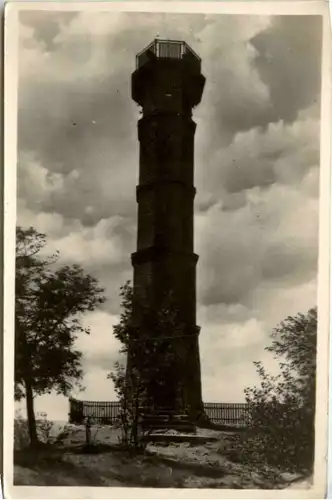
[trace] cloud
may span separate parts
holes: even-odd
[[[62,26],[72,22],[74,18],[78,15],[78,12],[57,12],[53,11],[51,12],[40,10],[33,10],[29,11],[23,11],[19,13],[20,24],[26,29],[30,29],[32,33],[32,38],[36,40],[36,42],[42,45],[45,50],[52,50],[54,47],[53,42],[60,33]]]
[[[271,187],[263,192],[257,191],[248,193],[248,202],[244,207],[232,212],[222,210],[220,205],[214,205],[207,213],[197,216],[197,250],[200,255],[198,270],[198,300],[205,304],[241,304],[246,305],[250,302],[253,292],[257,287],[264,286],[265,281],[278,281],[286,287],[295,282],[304,282],[312,277],[317,271],[318,206],[316,197],[309,199],[299,191],[279,185]],[[306,225],[301,224],[303,220],[307,221]]]
[[[321,76],[322,16],[302,16],[299,20],[298,16],[276,16],[269,27],[253,37],[251,42],[257,51],[255,64],[262,79],[270,90],[270,95],[274,110],[274,120],[278,117],[290,122],[294,121],[299,110],[307,108],[317,102],[317,98],[320,92]]]
[[[289,124],[282,121],[272,122],[265,128],[256,127],[245,132],[241,131],[236,134],[230,144],[222,148],[216,148],[208,158],[203,169],[198,170],[196,184],[200,184],[203,195],[208,192],[210,197],[207,206],[211,206],[212,202],[224,197],[223,203],[226,209],[232,209],[232,195],[237,195],[233,200],[234,209],[243,206],[245,199],[241,192],[257,187],[266,188],[273,184],[290,185],[295,185],[303,180],[310,170],[319,168],[319,119],[312,117],[312,107],[298,114],[297,120]],[[200,190],[197,197],[200,198]]]
[[[119,317],[111,315],[105,311],[96,311],[86,314],[83,321],[83,326],[90,329],[90,334],[81,336],[76,342],[77,348],[84,353],[83,365],[86,371],[88,372],[87,368],[92,369],[97,367],[98,368],[111,371],[113,370],[115,361],[119,360],[119,351],[121,346],[113,334],[113,326],[119,322]]]

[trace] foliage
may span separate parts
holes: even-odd
[[[314,308],[309,310],[307,314],[298,314],[283,321],[272,333],[272,344],[265,349],[279,360],[280,373],[276,376],[271,376],[259,361],[255,363],[261,382],[259,387],[247,388],[245,392],[247,401],[250,406],[251,424],[245,445],[241,451],[242,459],[260,462],[264,462],[290,470],[310,470],[313,465],[314,440],[315,392],[316,367],[317,310]]]
[[[129,388],[125,369],[119,362],[115,362],[115,371],[110,373],[108,376],[114,383],[115,391],[118,396],[120,404],[120,411],[117,420],[117,424],[121,431],[121,443],[127,447],[133,446],[138,448],[138,428],[139,416],[138,405],[135,405],[135,401],[139,404],[141,391],[143,396],[144,389],[140,386],[138,379],[131,391],[133,396],[128,398]]]
[[[14,427],[14,448],[18,450],[26,448],[30,442],[29,432],[27,419],[23,417],[20,410],[15,412]],[[54,422],[48,420],[46,413],[42,412],[37,414],[36,423],[36,429],[38,438],[42,443],[49,444],[51,441],[51,432],[54,427]]]
[[[59,429],[59,432],[55,439],[55,443],[58,444],[64,444],[66,439],[70,436],[70,427],[67,423],[66,425]]]
[[[23,418],[20,411],[16,411],[14,421],[14,449],[17,450],[23,449],[28,446],[30,442],[28,425],[27,424],[27,420]]]
[[[126,282],[120,289],[120,295],[122,299],[122,311],[119,323],[114,326],[114,335],[122,343],[121,353],[127,355],[127,367],[118,362],[115,365],[115,370],[108,375],[114,383],[121,407],[119,418],[119,424],[122,431],[122,441],[125,445],[137,448],[143,446],[145,434],[151,430],[142,428],[142,417],[144,412],[153,414],[155,399],[152,395],[159,394],[162,403],[176,399],[181,405],[182,395],[178,383],[181,366],[181,341],[184,335],[184,327],[179,319],[178,312],[173,306],[171,297],[165,298],[164,306],[155,311],[151,306],[140,306],[139,325],[135,324],[135,305],[133,299],[133,291],[130,283]]]
[[[60,394],[68,395],[74,385],[78,385],[83,374],[81,366],[81,352],[75,349],[75,342],[79,334],[89,333],[89,329],[82,326],[81,320],[84,313],[91,311],[104,302],[103,289],[98,286],[97,280],[88,274],[78,265],[58,265],[58,253],[50,256],[45,256],[46,237],[34,228],[24,229],[18,226],[16,234],[16,275],[15,318],[15,396],[17,400],[26,397],[31,440],[36,441],[33,405],[33,396],[55,391]]]
[[[50,441],[50,433],[54,426],[54,422],[48,420],[47,415],[47,413],[43,412],[41,412],[37,414],[37,433],[40,437],[41,441],[45,443],[49,443]]]

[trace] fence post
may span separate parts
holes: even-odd
[[[87,416],[86,419],[85,423],[86,433],[86,446],[89,447],[90,447],[91,443],[91,421],[89,416]]]

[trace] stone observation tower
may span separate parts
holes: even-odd
[[[138,137],[140,145],[139,166],[139,184],[137,188],[138,218],[137,251],[131,256],[134,272],[134,303],[144,302],[158,309],[167,294],[171,294],[185,328],[183,367],[181,373],[184,401],[193,419],[203,412],[198,335],[199,329],[196,325],[196,266],[198,257],[194,252],[194,199],[195,195],[194,178],[194,140],[196,125],[192,118],[192,109],[200,103],[206,78],[201,74],[201,60],[185,42],[156,39],[136,57],[136,69],[132,75],[132,99],[141,106],[142,116],[138,123]]]

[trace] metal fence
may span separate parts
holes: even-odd
[[[69,404],[70,408],[69,413],[69,423],[80,423],[88,416],[97,423],[111,424],[115,423],[116,419],[120,412],[120,403],[116,401],[111,402],[89,401],[81,401],[70,397]],[[249,408],[247,404],[237,403],[204,403],[204,410],[213,423],[237,427],[244,427],[248,425],[249,421]]]
[[[206,413],[210,419],[213,423],[229,425],[230,426],[244,427],[248,425],[249,421],[249,406],[244,403],[204,403],[204,409]]]

